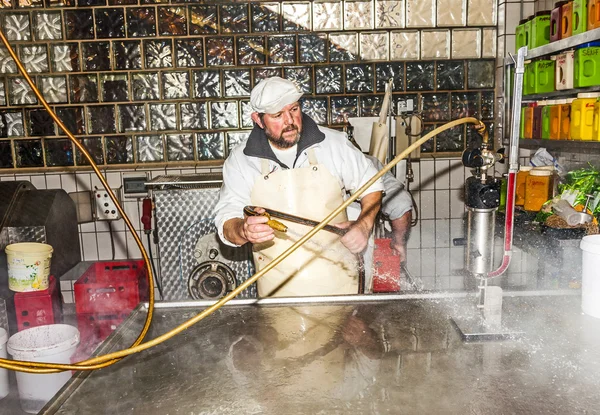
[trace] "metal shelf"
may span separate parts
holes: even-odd
[[[596,150],[600,149],[600,141],[584,141],[560,140],[538,139],[525,139],[521,138],[519,141],[521,148],[534,148],[536,149],[542,147],[549,149],[558,149],[579,150],[588,150],[592,149]]]
[[[543,99],[548,99],[564,97],[575,97],[578,93],[595,92],[600,92],[600,84],[595,86],[582,88],[577,88],[555,91],[541,94],[537,94],[523,95],[522,101],[523,103],[535,101]]]

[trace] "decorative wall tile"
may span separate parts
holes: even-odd
[[[437,90],[460,90],[464,89],[465,71],[464,61],[439,61],[436,63],[437,67]]]
[[[312,3],[313,11],[313,31],[326,30],[342,30],[342,1],[326,1],[315,1]]]
[[[279,20],[280,12],[280,8],[279,3],[260,3],[258,4],[251,4],[252,21],[251,26],[253,32],[279,32],[280,28]]]
[[[393,92],[399,92],[404,90],[404,63],[392,62],[390,63],[379,63],[375,65],[376,83],[376,92],[385,92],[386,86],[390,78],[393,78]]]
[[[375,0],[375,28],[405,28],[405,0]]]
[[[47,3],[50,7],[73,7],[77,4],[75,0],[48,0]]]
[[[466,0],[437,0],[437,27],[466,26]]]
[[[74,162],[73,147],[72,142],[68,139],[48,139],[44,141],[46,161],[46,165],[51,167],[54,166],[73,166]]]
[[[250,101],[241,101],[240,103],[241,123],[241,127],[244,128],[253,128],[254,123],[253,122],[251,118],[251,114],[254,112],[252,107],[249,102]]]
[[[26,110],[26,119],[28,120],[29,134],[31,136],[51,136],[55,135],[55,131],[54,124],[53,120],[48,112],[44,109],[33,109],[31,110]]]
[[[144,105],[129,105],[118,105],[119,123],[119,131],[120,133],[135,131],[145,131],[147,127],[145,110]]]
[[[125,37],[124,12],[123,8],[103,8],[101,9],[95,9],[95,20],[96,38],[116,38]]]
[[[15,137],[24,136],[24,131],[23,118],[22,111],[18,110],[19,111],[0,111],[0,136],[5,137]]]
[[[172,71],[162,73],[163,93],[163,99],[182,99],[190,97],[190,81],[188,72],[176,72]]]
[[[126,74],[121,75],[103,74],[100,77],[101,91],[102,101],[106,102],[129,101],[128,84],[128,78]]]
[[[145,57],[146,68],[169,68],[173,66],[172,51],[172,44],[171,40],[150,40],[144,41]]]
[[[196,140],[197,146],[198,160],[207,160],[224,159],[224,140],[223,133],[212,132],[210,133],[196,133],[197,142]]]
[[[14,168],[13,162],[12,151],[11,141],[0,141],[0,168]]]
[[[218,33],[218,22],[217,5],[210,5],[204,4],[202,5],[193,6],[189,8],[190,18],[190,35],[209,34],[214,34]]]
[[[91,156],[95,163],[100,165],[104,164],[104,156],[102,138],[100,137],[90,137],[79,139],[79,141]],[[90,164],[86,157],[83,154],[83,153],[76,149],[75,151],[76,155],[76,161],[77,165],[88,165]]]
[[[246,142],[249,134],[249,132],[243,131],[239,132],[228,132],[226,133],[226,137],[228,152],[231,152],[232,149],[241,144]]]
[[[307,66],[305,67],[284,67],[284,78],[291,80],[297,84],[302,92],[310,94],[313,92],[312,73],[312,68]]]
[[[60,12],[40,12],[34,14],[35,30],[35,36],[37,40],[58,40],[62,39],[62,20]]]
[[[0,105],[3,106],[7,105],[7,101],[5,85],[4,80],[0,79]]]
[[[360,34],[360,55],[362,60],[378,61],[389,60],[389,39],[388,32],[378,32],[368,33],[364,32]]]
[[[450,118],[450,100],[449,93],[425,93],[421,95],[422,115],[424,121],[448,121]]]
[[[238,128],[238,106],[236,101],[222,101],[220,102],[211,102],[211,129]]]
[[[203,67],[204,65],[203,38],[197,38],[195,39],[180,39],[176,40],[176,49],[177,67]]]
[[[282,2],[283,31],[304,31],[311,30],[312,23],[311,6],[312,2]],[[315,28],[314,30],[319,30]]]
[[[167,161],[181,161],[194,160],[194,147],[193,143],[192,134],[175,134],[166,136],[167,156]]]
[[[98,87],[96,75],[74,75],[69,77],[69,83],[70,99],[71,103],[98,102]]]
[[[234,64],[234,49],[233,44],[234,42],[232,37],[208,37],[206,40],[206,60],[208,66],[228,66]]]
[[[105,6],[106,4],[106,0],[77,0],[77,6],[79,7],[98,6]]]
[[[230,4],[220,5],[220,13],[221,29],[222,33],[248,33],[248,3],[239,3],[237,4]]]
[[[41,45],[37,46],[22,46],[21,49],[20,58],[26,69],[28,73],[33,73],[48,72],[49,67],[48,64],[47,48],[46,45]]]
[[[200,71],[196,71],[193,73],[194,77],[194,98],[209,97],[221,97],[222,95],[221,90],[220,75],[218,70],[204,70]]]
[[[66,78],[65,76],[49,76],[45,77],[40,77],[42,94],[48,103],[66,103],[68,100]]]
[[[452,119],[456,119],[466,117],[478,117],[479,94],[475,92],[452,92],[451,95],[451,115]]]
[[[3,25],[4,32],[8,40],[21,40],[26,41],[31,39],[30,25],[29,18],[29,14],[23,13],[8,13],[4,15],[3,21],[4,27]]]
[[[339,65],[331,65],[329,66],[321,66],[315,68],[316,88],[316,94],[334,94],[343,92],[342,77],[342,67]]]
[[[11,105],[28,105],[37,103],[37,99],[31,89],[27,83],[24,78],[11,78],[9,82],[9,100]]]
[[[156,131],[173,130],[177,129],[176,108],[176,104],[149,104],[150,118],[150,127],[152,131]]]
[[[250,78],[250,70],[241,69],[243,70],[223,70],[224,85],[226,97],[238,97],[249,96],[251,91]]]
[[[358,37],[357,33],[338,33],[329,35],[329,56],[331,62],[345,62],[356,61],[358,56]]]
[[[280,36],[270,36],[267,38],[269,58],[269,63],[274,64],[292,64],[296,62],[296,40],[294,35],[282,35]]]
[[[2,47],[0,50],[0,73],[6,74],[7,73],[17,73],[17,68],[15,63],[11,56],[6,48]]]
[[[185,130],[199,130],[208,128],[208,111],[206,102],[195,102],[193,103],[184,103],[180,104],[181,128]]]
[[[468,0],[468,5],[467,24],[470,26],[492,26],[496,25],[496,0]]]
[[[133,98],[138,101],[155,100],[160,99],[159,90],[159,82],[158,73],[154,72],[155,73],[138,73],[132,74],[132,82]]]
[[[66,24],[66,38],[75,40],[84,39],[94,39],[94,28],[93,15],[91,10],[66,10],[64,13]]]
[[[468,61],[467,84],[468,89],[485,88],[493,88],[495,84],[494,80],[495,70],[495,62],[492,60],[479,60],[477,61]]]
[[[373,92],[374,88],[374,81],[373,66],[365,64],[357,64],[353,65],[345,65],[345,77],[346,93],[350,93]]]
[[[331,107],[331,124],[339,124],[346,123],[348,118],[354,117],[358,117],[358,97],[333,97],[330,99]]]
[[[243,36],[238,38],[237,47],[238,65],[264,65],[266,61],[265,48],[265,38],[262,36]]]
[[[41,141],[39,140],[19,140],[14,142],[17,165],[17,167],[44,167],[43,151]]]
[[[162,139],[160,135],[149,135],[145,136],[136,136],[137,154],[137,160],[142,163],[147,162],[160,162],[164,160],[164,148]]]
[[[457,29],[452,31],[452,58],[456,59],[459,58],[479,58],[481,54],[481,33],[479,29]]]
[[[182,7],[158,7],[159,35],[166,36],[176,36],[187,35],[187,22],[186,9]]]
[[[421,32],[422,41],[421,48],[421,59],[442,58],[450,58],[450,30],[425,30]]]
[[[483,34],[482,47],[482,57],[487,58],[492,58],[496,57],[496,53],[497,47],[496,49],[497,39],[497,33],[496,29],[488,29],[486,28],[482,30]]]
[[[43,3],[42,0],[18,0],[17,5],[17,7],[22,8],[29,8],[34,7],[38,8],[43,7]]]
[[[63,72],[80,71],[79,52],[79,47],[77,43],[69,43],[65,44],[51,45],[51,60],[53,72]]]
[[[435,27],[436,23],[435,21],[436,7],[436,0],[406,0],[406,27],[410,28],[423,27]]]
[[[147,37],[156,35],[156,22],[155,9],[148,7],[127,8],[127,35],[130,37]]]
[[[262,80],[270,77],[277,76],[282,77],[282,67],[259,67],[257,68],[253,68],[253,84],[255,85]]]
[[[464,149],[464,142],[465,138],[464,127],[465,126],[461,125],[452,128],[443,132],[435,137],[436,152],[455,152],[460,151]]]
[[[327,98],[306,98],[301,98],[301,104],[302,112],[306,114],[312,118],[317,124],[322,125],[326,125],[328,117],[328,102]]]
[[[368,95],[364,96],[360,96],[360,117],[373,117],[378,116],[381,108],[382,100],[382,96],[371,96]]]
[[[108,71],[111,69],[110,50],[110,46],[109,42],[87,42],[81,44],[84,67],[84,71]]]
[[[118,41],[113,43],[114,65],[117,70],[137,69],[141,69],[142,65],[141,61],[141,46],[140,41]]]
[[[87,127],[90,134],[116,133],[116,125],[115,114],[113,105],[101,105],[99,106],[91,106],[86,108],[87,118]]]
[[[133,146],[132,137],[118,136],[109,136],[105,137],[106,153],[106,160],[107,164],[124,164],[133,163]]]
[[[494,112],[495,98],[493,91],[481,92],[481,118],[485,120],[493,120],[494,116]]]
[[[85,124],[83,116],[83,108],[79,107],[60,107],[56,109],[57,115],[62,122],[72,134],[77,135],[81,135],[86,133]],[[65,135],[66,133],[57,127],[57,131],[59,135]]]
[[[326,62],[327,58],[327,35],[323,34],[298,34],[299,50],[299,63],[315,63]]]
[[[390,51],[392,60],[417,60],[420,56],[420,35],[419,31],[399,31],[390,33],[391,43]]]
[[[422,91],[433,90],[434,82],[434,64],[431,62],[424,62],[421,61],[417,62],[408,62],[406,65],[406,91]]]
[[[344,3],[344,30],[350,30],[365,29],[369,30],[374,28],[373,5],[373,0],[346,0]]]
[[[138,0],[108,0],[108,5],[136,5],[138,4]]]

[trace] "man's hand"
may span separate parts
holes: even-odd
[[[412,212],[408,211],[401,217],[391,221],[392,231],[392,240],[390,246],[394,255],[400,256],[400,261],[405,262],[407,257],[406,250],[406,246],[410,231],[410,226],[412,218]]]
[[[274,230],[266,224],[268,217],[260,215],[262,216],[247,216],[243,219],[239,218],[230,219],[225,222],[223,228],[224,235],[229,241],[238,245],[242,245],[248,242],[255,244],[269,241],[274,238]],[[265,209],[257,208],[256,213],[263,213]]]
[[[357,254],[363,252],[367,245],[371,229],[367,229],[367,227],[364,223],[357,221],[347,221],[334,225],[337,227],[343,229],[348,229],[348,231],[340,240],[347,249],[354,254]]]

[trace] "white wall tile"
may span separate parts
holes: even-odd
[[[450,247],[450,275],[460,275],[464,272],[465,266],[465,247]]]
[[[435,289],[438,290],[449,290],[450,288],[450,277],[448,276],[437,276],[435,280]]]
[[[406,27],[435,27],[436,23],[435,19],[436,9],[436,0],[407,0],[406,5]]]
[[[112,171],[114,172],[107,172],[105,175],[107,181],[109,186],[113,189],[116,189],[122,186],[121,176],[121,172],[116,172]]]
[[[63,302],[66,304],[72,304],[75,302],[74,299],[74,294],[72,291],[68,291],[66,292],[62,292]]]
[[[421,201],[420,206],[420,219],[435,219],[435,192],[432,190],[428,190],[420,192],[420,197]]]
[[[421,248],[434,248],[435,246],[436,239],[435,220],[423,220],[421,223]]]
[[[435,276],[436,268],[435,264],[437,262],[431,259],[435,257],[436,251],[434,248],[429,248],[425,249],[421,249],[421,277],[431,277]]]
[[[62,189],[69,193],[77,191],[77,187],[75,175],[74,173],[64,173],[60,175],[61,179],[61,185]]]
[[[91,233],[82,234],[82,241],[83,261],[93,261],[98,260],[98,250],[96,238],[96,235]]]
[[[450,236],[451,240],[457,238],[461,238],[466,237],[465,232],[465,222],[461,219],[450,219]]]
[[[98,243],[99,259],[102,260],[112,260],[113,256],[112,255],[112,246],[110,234],[109,232],[99,232],[96,234]]]
[[[421,275],[421,259],[420,255],[421,249],[407,249],[407,260],[406,264],[408,271],[413,277],[417,277]]]
[[[87,223],[83,223],[79,225],[80,227],[80,232],[85,233],[95,233],[96,231],[95,223],[93,222],[89,222]]]
[[[449,248],[451,245],[450,221],[446,219],[435,219],[435,248]]]
[[[435,162],[432,160],[421,160],[420,165],[420,183],[419,190],[434,190],[435,174]]]
[[[47,185],[46,184],[46,180],[45,175],[41,174],[43,175],[32,175],[31,178],[31,182],[33,186],[37,189],[41,190],[45,190]]]
[[[0,181],[15,181],[16,179],[14,175],[8,175],[0,177]]]
[[[46,181],[47,189],[61,189],[61,179],[59,174],[46,174]]]
[[[462,276],[451,276],[449,279],[449,289],[454,290],[462,290],[465,288],[464,281],[464,277]]]
[[[449,190],[441,190],[439,189],[435,191],[435,207],[436,205],[435,214],[435,218],[440,219],[450,219],[450,211]]]
[[[450,168],[450,161],[446,159],[442,160],[435,160],[435,179],[434,184],[436,189],[444,190],[449,188]]]
[[[462,163],[459,159],[450,160],[449,170],[450,168],[449,187],[451,189],[463,189],[465,182],[465,169]]]
[[[450,30],[425,30],[421,32],[422,43],[421,41],[421,55],[422,59],[445,59],[450,57]]]
[[[435,276],[422,276],[421,280],[423,284],[423,289],[428,290],[432,290],[436,289],[436,285],[435,284],[436,280]]]
[[[466,22],[466,0],[437,0],[437,27],[465,26]]]
[[[16,174],[15,177],[16,180],[19,181],[31,181],[31,179],[30,175],[20,174]]]
[[[123,202],[123,206],[126,214],[129,218],[133,225],[136,230],[141,230],[140,214],[141,204],[140,200],[139,204],[137,200],[128,201]]]
[[[421,233],[420,220],[419,222],[415,227],[411,228],[411,230],[409,238],[407,242],[407,249],[416,249],[420,248]]]
[[[91,177],[90,173],[84,173],[80,172],[76,174],[77,191],[90,191],[94,190],[94,187],[92,186]]]
[[[464,189],[454,189],[450,191],[450,217],[454,219],[463,218],[465,210],[464,193]]]
[[[119,260],[123,259],[127,259],[127,243],[126,232],[113,232],[113,239],[115,246],[115,259]]]

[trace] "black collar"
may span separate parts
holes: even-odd
[[[283,167],[290,168],[278,160],[269,144],[264,130],[255,124],[253,129],[246,143],[243,153],[247,156],[258,157],[275,161]],[[316,123],[307,114],[302,114],[302,118],[303,130],[297,146],[296,160],[301,152],[315,144],[322,142],[325,138],[325,134],[321,131]]]

